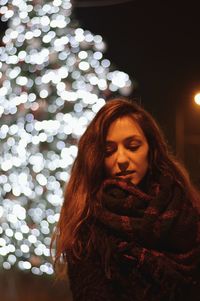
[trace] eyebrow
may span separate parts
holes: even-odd
[[[133,136],[129,136],[124,139],[125,142],[128,142],[134,140],[138,140],[139,139],[140,141],[141,137],[142,136],[136,135],[131,135]],[[106,140],[106,143],[111,143],[115,141],[112,140]]]

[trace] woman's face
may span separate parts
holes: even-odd
[[[141,128],[138,123],[128,116],[124,116],[114,121],[109,127],[106,139],[105,169],[108,177],[119,177],[125,179],[129,179],[133,184],[138,185],[146,174],[149,165],[148,160],[148,156],[149,146],[147,142],[146,138]]]

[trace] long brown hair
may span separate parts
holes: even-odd
[[[105,177],[104,166],[104,151],[107,132],[112,122],[118,118],[125,116],[131,116],[139,125],[145,134],[149,147],[149,168],[152,179],[156,181],[156,178],[160,173],[168,175],[182,187],[187,195],[197,204],[197,193],[190,182],[188,174],[182,166],[176,160],[170,151],[160,129],[152,116],[137,104],[125,99],[117,98],[107,102],[96,115],[79,141],[78,146],[78,153],[71,170],[71,176],[66,188],[64,196],[64,202],[61,210],[59,222],[53,235],[52,242],[56,242],[55,267],[59,266],[61,257],[65,259],[66,250],[71,250],[74,256],[78,258],[81,254],[83,250],[83,246],[80,237],[80,232],[83,224],[91,215],[92,209],[92,205],[95,200],[95,196],[98,191],[101,184]],[[89,249],[89,239],[88,241],[88,251]]]

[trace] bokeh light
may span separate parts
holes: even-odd
[[[198,93],[194,96],[194,100],[196,104],[200,106],[200,93]]]
[[[63,193],[64,187],[70,176],[70,170],[77,153],[77,141],[84,132],[88,124],[105,102],[106,98],[116,91],[123,95],[128,95],[132,88],[132,83],[127,74],[121,71],[114,70],[109,60],[104,57],[105,43],[100,35],[94,35],[89,31],[81,28],[71,20],[71,0],[52,0],[45,4],[42,0],[33,1],[23,0],[0,0],[0,13],[2,21],[8,22],[8,27],[2,40],[3,46],[0,47],[0,191],[0,264],[5,269],[10,269],[15,266],[22,270],[30,270],[33,274],[40,275],[53,273],[49,249],[52,232],[59,218],[59,214],[63,199]]]

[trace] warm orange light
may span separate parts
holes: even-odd
[[[200,106],[200,93],[198,93],[194,96],[194,100],[196,104]]]

